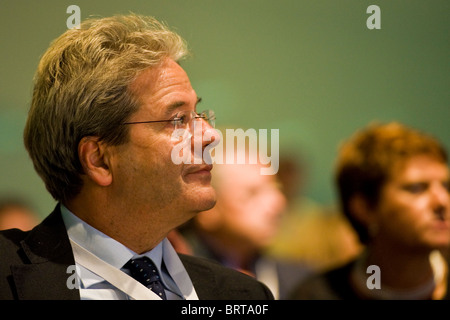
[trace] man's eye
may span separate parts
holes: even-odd
[[[450,192],[450,181],[445,181],[447,182],[443,182],[443,185],[446,190]]]
[[[415,183],[411,184],[408,184],[404,186],[403,185],[403,189],[411,193],[417,194],[422,192],[426,190],[428,186],[428,184],[426,183]]]
[[[186,122],[186,115],[177,115],[173,120],[174,124],[177,125],[181,126],[185,124]]]
[[[187,117],[186,115],[182,115],[178,118],[181,120],[179,120],[182,125],[185,125],[187,122]]]

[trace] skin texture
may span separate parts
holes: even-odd
[[[211,165],[203,164],[174,164],[171,158],[171,152],[177,141],[172,140],[173,125],[169,121],[159,123],[144,123],[131,125],[129,129],[129,142],[119,146],[109,146],[104,144],[95,137],[85,137],[80,143],[79,148],[80,160],[86,173],[83,177],[84,185],[80,194],[73,200],[66,204],[70,210],[89,224],[138,253],[149,251],[166,236],[169,231],[191,218],[198,212],[209,209],[215,205],[215,192],[211,185]],[[173,59],[166,59],[160,66],[143,71],[129,88],[138,98],[140,108],[129,120],[129,122],[172,119],[178,111],[195,111],[198,98],[184,70]],[[212,129],[204,120],[202,130]],[[191,141],[193,159],[194,139],[200,138],[192,136]],[[203,149],[212,141],[201,141]]]

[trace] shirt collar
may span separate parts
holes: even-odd
[[[163,242],[161,242],[153,249],[143,254],[138,254],[133,251],[114,239],[108,236],[85,222],[68,210],[65,206],[61,204],[61,213],[70,239],[71,239],[104,261],[117,268],[120,269],[132,258],[136,258],[146,256],[151,259],[159,270],[161,269],[162,256],[163,252],[162,247]]]
[[[151,259],[159,271],[160,270],[161,270],[162,259],[163,253],[163,243],[165,242],[160,242],[157,246],[152,249],[152,250],[142,254],[138,254],[134,253],[132,257],[133,259],[143,257],[145,256]]]

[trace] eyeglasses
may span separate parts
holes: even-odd
[[[204,119],[211,127],[215,128],[215,119],[216,119],[214,111],[210,110],[204,110],[199,114],[193,111],[185,111],[177,113],[173,119],[165,120],[142,121],[128,122],[122,123],[122,125],[140,124],[145,123],[152,123],[169,122],[173,122],[174,130],[179,129],[186,129],[189,124],[190,124],[192,120],[199,120]]]

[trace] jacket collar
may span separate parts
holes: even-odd
[[[57,205],[54,211],[40,224],[33,229],[24,240],[20,243],[24,254],[28,260],[30,264],[12,265],[11,268],[19,300],[20,299],[62,299],[66,300],[71,299],[80,299],[79,291],[76,289],[69,289],[67,285],[68,279],[71,275],[68,271],[68,267],[75,264],[73,255],[67,233],[61,215],[59,205]]]
[[[230,297],[234,297],[245,300],[254,298],[253,292],[244,285],[235,282],[236,278],[231,278],[229,274],[223,274],[223,271],[228,270],[228,268],[224,269],[213,268],[214,263],[206,262],[207,260],[182,254],[178,254],[185,267],[191,279],[197,294],[199,300],[219,300],[230,299]],[[233,270],[229,269],[229,272],[236,272]],[[228,285],[223,283],[224,281],[228,282]],[[231,286],[230,281],[234,282]],[[219,264],[216,265],[222,268]]]

